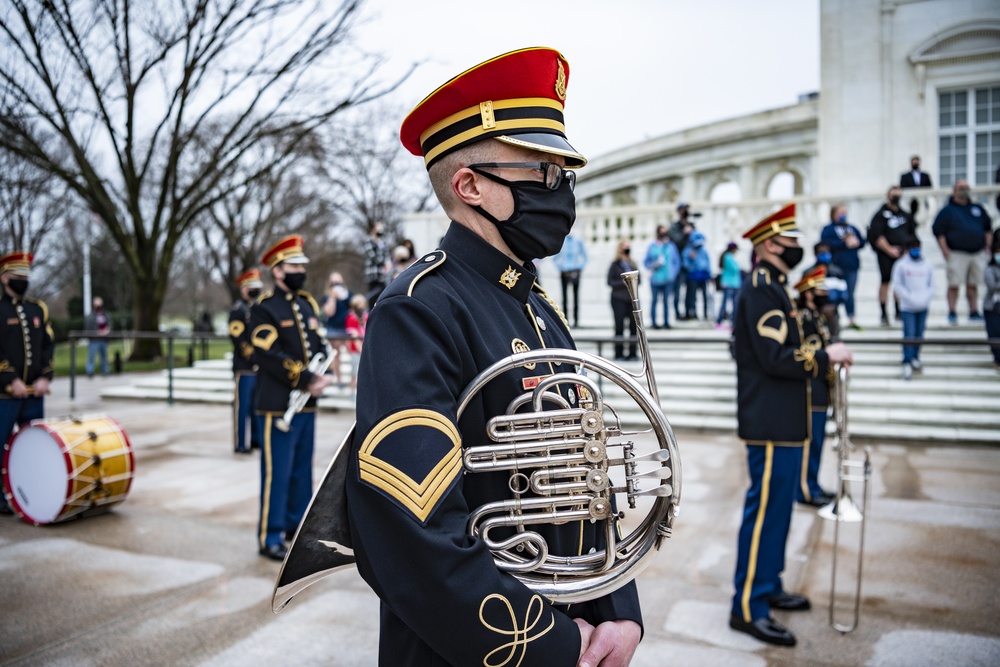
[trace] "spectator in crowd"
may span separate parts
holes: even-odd
[[[991,221],[984,208],[970,199],[970,188],[968,182],[960,179],[953,185],[953,193],[947,205],[939,211],[931,228],[946,261],[948,320],[950,324],[957,324],[957,303],[960,285],[965,284],[970,321],[982,321],[983,317],[978,310],[978,286],[983,280],[984,250],[988,251],[992,242]]]
[[[651,271],[650,280],[652,293],[651,314],[652,325],[654,329],[665,328],[671,328],[669,319],[670,301],[670,296],[675,287],[677,278],[681,268],[681,262],[679,253],[665,226],[661,225],[657,227],[656,238],[649,246],[644,261],[645,268]],[[661,305],[663,310],[662,325],[657,322],[657,311]]]
[[[833,495],[824,490],[819,484],[818,477],[824,444],[828,409],[834,368],[830,367],[827,373],[810,376],[810,407],[811,417],[809,438],[802,455],[802,469],[796,491],[796,501],[819,508],[833,500]],[[803,273],[802,279],[794,286],[798,294],[796,303],[805,344],[809,350],[816,352],[826,349],[832,340],[826,324],[824,309],[827,304],[828,293],[825,287],[826,265],[818,264]]]
[[[891,284],[894,293],[900,304],[900,313],[903,324],[903,338],[923,339],[929,307],[933,294],[934,281],[933,274],[933,267],[923,258],[919,239],[915,237],[908,242],[906,255],[894,265]],[[903,345],[903,380],[910,380],[913,372],[921,370],[920,345]]]
[[[105,309],[102,297],[94,296],[92,303],[92,312],[85,317],[84,328],[89,332],[96,332],[89,338],[87,359],[85,369],[88,378],[92,378],[95,370],[95,363],[98,357],[100,358],[101,374],[106,377],[109,373],[108,356],[108,336],[111,331],[111,320]]]
[[[635,319],[632,312],[632,299],[620,274],[636,270],[630,256],[630,242],[625,238],[618,243],[615,260],[610,265],[607,277],[607,284],[612,288],[611,297],[611,304],[614,326],[614,335],[620,338],[624,336],[624,330],[627,323],[632,340],[628,347],[628,356],[624,352],[624,343],[620,340],[615,343],[614,348],[615,360],[637,360],[636,345],[636,338],[637,332]]]
[[[986,290],[983,303],[983,314],[985,318],[987,337],[1000,339],[1000,226],[993,233],[990,259],[984,274]],[[1000,372],[1000,346],[991,348],[995,369]]]
[[[712,276],[711,263],[710,257],[705,246],[706,240],[702,233],[696,231],[691,234],[688,245],[682,256],[682,263],[687,275],[686,293],[685,298],[686,319],[697,319],[697,294],[701,292],[704,318],[708,321],[711,317],[711,309],[709,305],[708,286]]]
[[[339,387],[343,387],[341,368],[343,360],[342,353],[347,350],[346,331],[346,321],[350,308],[350,301],[354,294],[346,286],[342,275],[338,272],[332,272],[329,277],[327,289],[321,300],[321,310],[324,316],[325,334],[334,350],[334,360],[331,365],[332,373],[335,381]]]
[[[353,398],[356,391],[357,376],[368,317],[368,302],[364,295],[359,294],[352,297],[350,303],[350,309],[346,319],[346,334],[350,336],[351,374],[350,389]]]
[[[900,178],[900,187],[905,189],[912,188],[932,188],[932,183],[930,175],[920,170],[921,159],[918,155],[911,156],[911,170],[903,173]],[[915,196],[910,202],[910,212],[915,217],[919,209],[919,203]]]
[[[568,321],[572,321],[574,327],[579,327],[579,288],[581,275],[588,261],[588,256],[585,244],[581,239],[574,235],[568,235],[565,239],[559,253],[553,257],[553,261],[560,274],[563,310]],[[572,287],[573,297],[573,308],[571,313],[569,306],[568,293],[570,287]]]
[[[865,246],[865,240],[860,230],[848,222],[846,208],[843,204],[837,204],[830,211],[831,222],[822,229],[820,240],[828,244],[832,257],[827,266],[837,266],[842,272],[846,285],[843,303],[849,323],[848,327],[856,330],[860,328],[856,323],[855,308],[855,292],[860,266],[859,250]]]
[[[389,251],[384,239],[384,225],[380,222],[373,222],[369,228],[369,235],[365,240],[364,246],[365,254],[365,276],[368,291],[366,296],[370,304],[374,304],[377,299],[391,278],[392,265]]]
[[[411,253],[410,249],[404,245],[400,244],[395,247],[392,252],[392,268],[390,280],[393,280],[414,262],[415,258]]]
[[[824,306],[821,310],[832,339],[839,339],[839,304],[846,299],[847,284],[843,271],[836,265],[832,263],[832,254],[829,246],[825,241],[821,241],[814,246],[814,252],[817,262],[806,273],[817,267],[823,267],[825,275],[824,280],[824,291],[826,295]]]
[[[896,186],[891,186],[887,193],[886,203],[876,212],[871,221],[868,232],[868,240],[877,255],[880,274],[879,300],[881,309],[881,324],[889,327],[887,304],[892,266],[903,253],[908,242],[916,236],[916,227],[913,217],[900,208],[902,190]],[[895,309],[898,317],[898,303]]]
[[[719,265],[721,272],[719,279],[719,286],[722,293],[722,297],[716,322],[716,329],[724,327],[723,321],[728,318],[730,323],[730,329],[735,319],[736,300],[738,292],[742,285],[742,272],[736,257],[738,247],[736,243],[730,242],[725,252],[720,256]]]
[[[690,219],[690,206],[685,202],[678,202],[676,209],[679,218],[672,223],[668,231],[669,236],[675,245],[679,254],[685,250],[694,226]],[[681,295],[686,289],[686,283],[687,277],[683,262],[675,280],[673,301],[676,320],[687,319],[680,312]]]

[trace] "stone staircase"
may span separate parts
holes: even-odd
[[[922,351],[923,371],[909,381],[901,380],[900,349],[895,345],[857,343],[853,345],[856,363],[852,371],[849,398],[850,433],[855,440],[983,443],[1000,445],[1000,374],[994,369],[987,348],[982,345],[925,345]],[[703,324],[684,322],[669,331],[650,331],[651,353],[663,410],[676,431],[736,431],[735,403],[736,389],[735,366],[727,351],[727,333],[708,329]],[[196,362],[193,368],[174,369],[173,400],[229,403],[232,399],[233,382],[228,360]],[[107,388],[101,392],[102,397],[167,400],[168,377],[165,373],[136,377],[132,385]],[[620,414],[626,426],[638,427],[645,423],[639,411],[621,391],[605,382],[605,398]],[[348,388],[330,387],[320,400],[320,409],[353,410],[354,404]],[[971,327],[929,328],[927,338],[964,339],[984,337],[983,329]],[[846,342],[863,339],[893,342],[902,336],[898,328],[845,332]],[[596,345],[586,342],[588,335],[600,332],[580,330],[580,349],[596,353]],[[639,363],[629,362],[625,368],[637,372]],[[343,365],[343,377],[349,377],[349,364]],[[611,354],[610,345],[604,344],[602,353]]]

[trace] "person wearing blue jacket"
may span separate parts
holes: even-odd
[[[700,232],[692,232],[688,246],[683,253],[682,264],[687,273],[686,297],[685,301],[686,315],[687,319],[697,319],[697,308],[696,304],[697,292],[701,292],[703,304],[704,319],[708,320],[711,316],[711,310],[709,306],[707,286],[712,277],[711,260],[705,245],[705,236]]]
[[[820,240],[829,245],[832,257],[830,263],[838,267],[843,271],[846,288],[844,303],[849,322],[848,327],[852,329],[860,329],[855,320],[855,303],[854,294],[860,268],[859,250],[865,246],[865,237],[858,228],[847,221],[846,207],[842,204],[837,204],[830,211],[831,222],[822,229]]]
[[[654,329],[665,328],[671,328],[669,315],[670,309],[668,303],[675,287],[675,283],[681,268],[680,256],[676,244],[670,239],[666,225],[659,225],[657,229],[656,238],[649,246],[643,263],[646,269],[651,271],[650,281],[652,288],[652,298],[651,313],[652,325]],[[663,325],[657,323],[657,309],[661,303],[663,308]]]
[[[742,287],[742,271],[736,258],[737,244],[730,241],[719,262],[721,271],[719,279],[719,286],[723,295],[716,321],[716,328],[722,328],[724,320],[728,317],[730,324],[735,323],[735,314],[738,290]],[[731,310],[727,312],[727,306],[731,302]]]

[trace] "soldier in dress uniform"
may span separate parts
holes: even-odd
[[[803,448],[809,440],[811,415],[810,380],[825,376],[831,363],[851,363],[851,353],[843,343],[836,343],[823,350],[808,344],[787,290],[787,272],[803,259],[793,202],[753,226],[742,236],[752,241],[758,262],[747,285],[741,290],[734,327],[734,348],[738,380],[738,435],[746,444],[750,480],[739,535],[730,627],[769,643],[788,646],[795,645],[795,636],[771,616],[771,609],[793,611],[810,609],[808,598],[784,591],[780,577],[784,567],[786,542],[796,491],[801,473]]]
[[[25,296],[28,287],[33,254],[23,251],[17,251],[0,257],[0,282],[2,286],[0,297],[0,438],[6,444],[16,427],[44,417],[44,396],[49,392],[49,384],[53,376],[53,333],[50,325],[47,306],[42,301]],[[7,500],[0,493],[0,513],[11,513]]]
[[[803,453],[802,469],[795,501],[817,507],[823,507],[833,499],[833,495],[823,490],[818,481],[818,475],[824,442],[829,402],[835,370],[831,364],[827,373],[810,378],[811,427],[810,436]],[[824,310],[829,295],[825,286],[826,270],[825,265],[817,265],[806,272],[795,286],[798,295],[796,302],[806,345],[815,350],[825,349],[830,343],[831,336]]]
[[[458,397],[480,371],[509,354],[531,349],[575,347],[566,320],[538,284],[531,260],[557,254],[575,219],[574,171],[586,161],[566,140],[563,117],[569,68],[564,56],[549,48],[531,48],[505,54],[465,71],[430,94],[404,120],[400,135],[405,148],[425,161],[435,193],[452,222],[439,247],[409,267],[387,287],[371,312],[359,369],[356,426],[347,475],[348,510],[358,570],[381,599],[380,665],[504,664],[560,666],[628,664],[640,638],[642,620],[634,581],[599,599],[555,606],[497,567],[484,541],[466,534],[470,511],[488,502],[511,498],[508,473],[462,474],[461,447],[489,443],[484,429],[488,418],[504,414],[511,400],[551,373],[570,370],[548,363],[513,371],[486,385],[458,419]],[[603,548],[603,539],[588,521],[535,527],[545,536],[551,553],[569,555]]]
[[[253,415],[253,399],[256,377],[256,368],[253,358],[253,345],[251,341],[249,327],[251,306],[260,294],[263,286],[260,270],[250,269],[242,274],[237,280],[237,285],[240,291],[240,298],[235,303],[229,317],[229,333],[233,347],[233,371],[235,380],[233,413],[234,419],[234,452],[242,454],[250,454],[252,449],[260,447],[259,426]],[[249,422],[250,441],[247,442],[247,426]]]
[[[275,289],[262,294],[251,308],[249,327],[254,359],[258,367],[254,404],[262,439],[261,470],[262,488],[258,541],[259,554],[274,560],[283,560],[287,550],[285,539],[290,540],[307,508],[312,495],[312,468],[314,445],[316,399],[330,382],[330,376],[313,374],[307,367],[314,355],[324,350],[317,314],[320,310],[313,298],[303,288],[308,260],[303,251],[302,236],[292,235],[281,240],[265,253],[261,263],[269,268]],[[286,432],[276,422],[287,410],[291,390],[305,390],[312,396],[301,412],[293,417]]]

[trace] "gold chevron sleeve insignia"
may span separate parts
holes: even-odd
[[[359,469],[361,481],[380,491],[424,523],[462,470],[461,439],[456,426],[442,414],[426,409],[413,408],[392,414],[372,428],[359,449]]]
[[[788,329],[788,325],[783,311],[779,309],[773,309],[763,314],[759,319],[756,326],[757,333],[762,337],[773,339],[783,345],[787,337]]]
[[[273,325],[260,325],[253,330],[251,337],[254,347],[268,351],[278,337],[278,333],[276,329]]]

